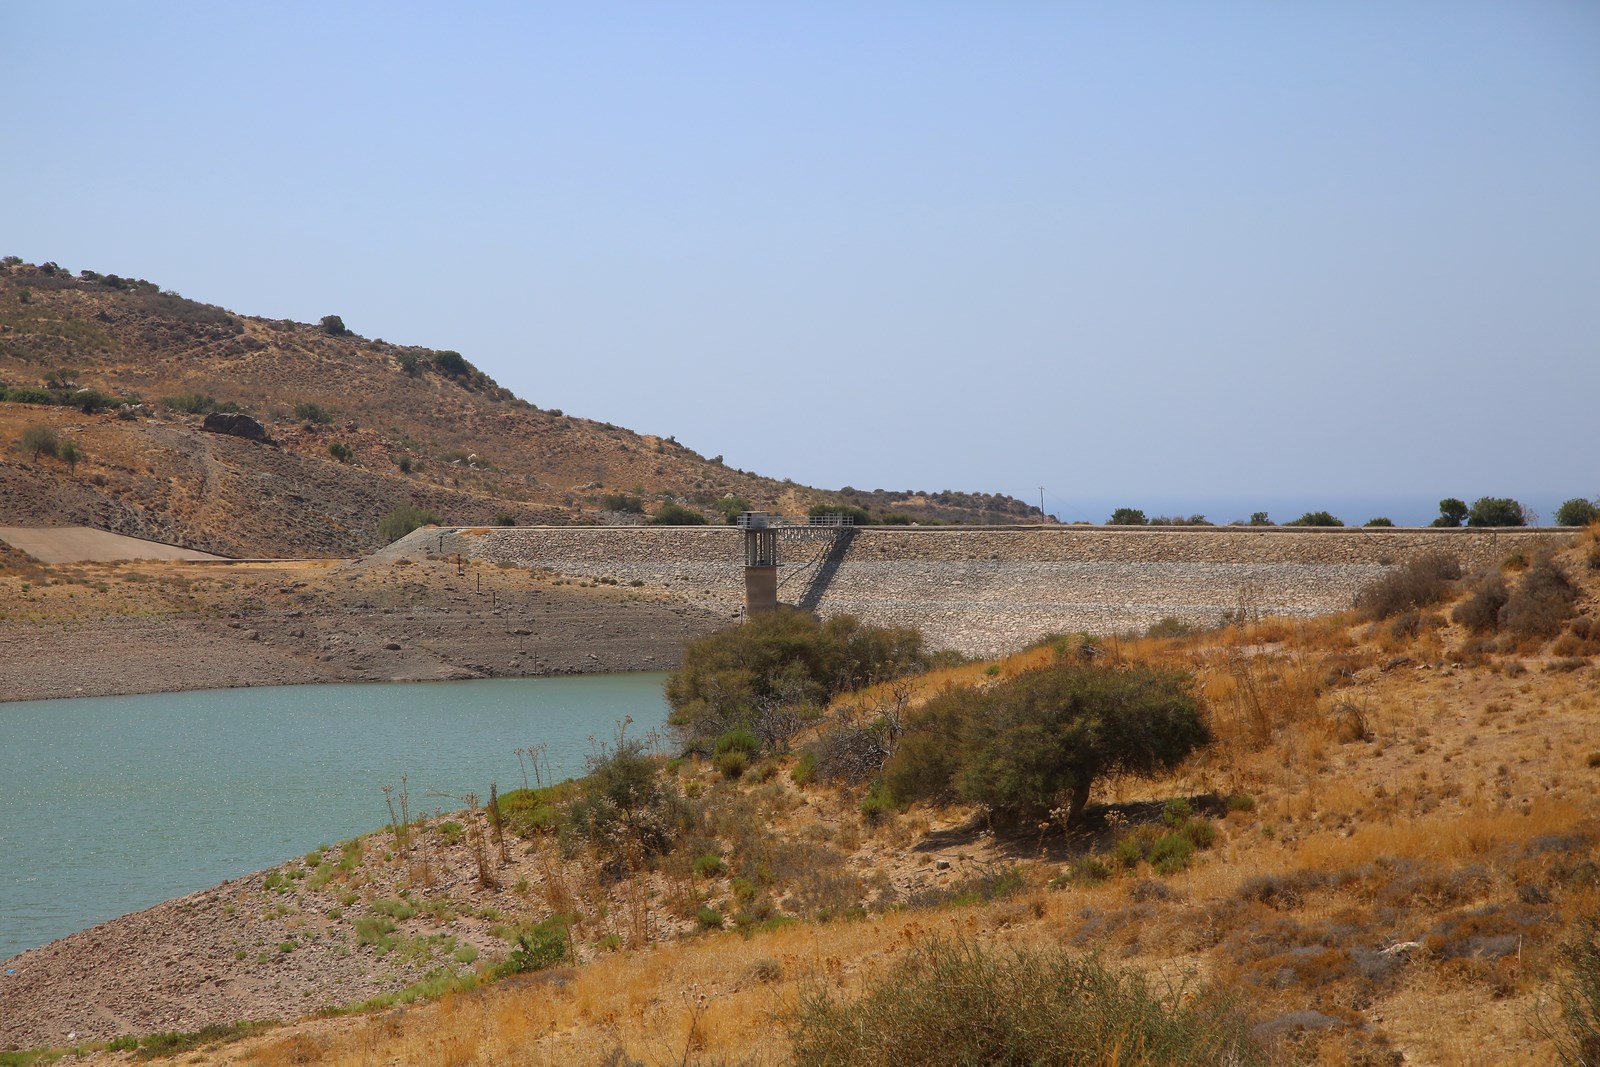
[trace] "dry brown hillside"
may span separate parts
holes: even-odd
[[[678,503],[720,521],[725,498],[740,497],[754,507],[794,513],[845,497],[732,469],[668,439],[537,407],[503,389],[459,355],[343,333],[341,323],[308,324],[250,317],[182,298],[146,281],[25,264],[11,257],[0,263],[0,384],[8,388],[0,408],[0,524],[85,524],[236,556],[349,555],[378,547],[377,520],[402,503],[433,510],[447,524],[637,522],[666,502]],[[1037,522],[1039,510],[1009,497],[983,494],[852,493],[848,499],[918,521]],[[200,431],[207,407],[236,407],[258,419],[272,439],[265,444]],[[20,447],[26,429],[47,426],[82,452],[72,465]]]

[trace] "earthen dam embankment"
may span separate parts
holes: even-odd
[[[1568,536],[1560,531],[1527,529],[1100,527],[1038,526],[1030,527],[874,527],[786,531],[780,544],[779,597],[829,616],[846,612],[878,624],[915,624],[934,646],[982,656],[1012,650],[1048,632],[1139,632],[1168,617],[1203,626],[1238,612],[1307,617],[1350,607],[1358,591],[1391,566],[1431,551],[1449,552],[1470,572]],[[550,569],[558,574],[660,588],[703,607],[736,616],[743,605],[743,533],[730,527],[420,529],[379,555],[461,556],[479,563]]]

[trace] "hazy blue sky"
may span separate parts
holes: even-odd
[[[734,466],[823,486],[1003,490],[1067,518],[1103,520],[1115,504],[1233,519],[1265,507],[1284,520],[1309,507],[1426,521],[1440,496],[1516,495],[1548,516],[1561,499],[1600,491],[1600,2],[1192,3],[178,4],[10,3],[0,26],[0,64],[10,86],[0,190],[0,253],[138,277],[241,312],[312,321],[334,312],[364,336],[455,349],[533,403],[677,438]]]

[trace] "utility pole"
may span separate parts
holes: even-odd
[[[1040,497],[1040,509],[1042,520],[1046,517],[1044,509],[1044,486],[1039,487]]]

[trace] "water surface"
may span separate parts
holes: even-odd
[[[412,812],[457,809],[468,792],[487,798],[491,781],[505,791],[525,784],[516,749],[543,744],[555,777],[580,775],[594,740],[607,741],[625,716],[631,716],[630,738],[660,728],[666,719],[662,673],[436,683],[293,686],[0,704],[0,959],[111,918],[251,872],[384,825],[389,817],[382,786],[408,789]]]

